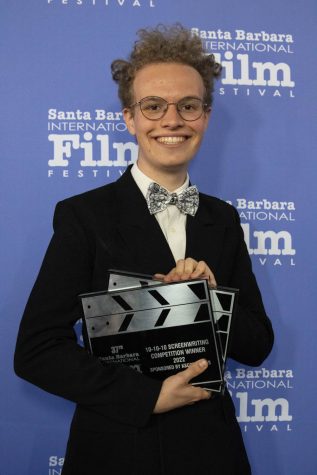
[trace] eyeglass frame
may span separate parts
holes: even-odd
[[[161,120],[166,114],[168,110],[168,106],[173,105],[177,106],[176,107],[177,112],[181,118],[187,122],[193,122],[199,119],[200,119],[204,112],[210,111],[211,107],[206,103],[204,103],[202,99],[194,96],[186,96],[178,101],[176,102],[169,102],[167,101],[163,98],[159,96],[147,96],[136,102],[130,105],[129,108],[135,107],[135,106],[139,105],[140,110],[143,116],[148,120],[154,121]],[[178,104],[185,99],[193,99],[197,100],[201,102],[202,108],[201,114],[197,118],[193,119],[185,119],[181,114],[178,108]],[[150,118],[145,115],[144,112],[141,107],[142,102],[147,99],[159,99],[165,102],[167,107],[166,108],[161,117],[157,118]]]

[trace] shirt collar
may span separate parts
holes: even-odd
[[[137,162],[135,162],[131,168],[131,172],[132,176],[143,195],[146,198],[147,193],[149,185],[155,181],[153,180],[143,173],[140,169],[137,164]],[[189,176],[187,173],[186,179],[183,185],[172,192],[178,194],[185,190],[189,185]]]

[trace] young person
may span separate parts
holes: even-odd
[[[24,313],[17,342],[15,365],[16,373],[47,391],[76,402],[77,406],[72,423],[62,475],[186,475],[203,473],[213,475],[246,475],[251,473],[231,399],[227,390],[224,395],[213,394],[190,384],[191,379],[206,369],[207,361],[199,360],[183,371],[160,382],[121,365],[104,365],[77,344],[73,327],[79,316],[78,295],[83,292],[104,290],[106,269],[114,268],[149,274],[167,282],[203,277],[211,283],[240,289],[239,305],[235,317],[229,356],[243,364],[258,365],[268,356],[273,343],[273,334],[252,269],[237,213],[233,207],[216,198],[201,194],[197,198],[195,188],[189,188],[188,166],[198,151],[210,118],[213,84],[221,69],[212,55],[205,55],[200,39],[180,26],[166,28],[161,26],[153,30],[141,30],[128,61],[118,60],[112,63],[113,76],[118,85],[128,131],[135,136],[139,147],[138,160],[118,181],[58,203],[54,218],[54,234]],[[162,205],[157,198],[162,193],[166,197]]]

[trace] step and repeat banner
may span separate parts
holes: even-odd
[[[316,240],[316,98],[316,27],[317,13],[315,0],[268,0],[264,2],[224,0],[52,0],[1,1],[1,216],[1,300],[0,475],[60,475],[73,404],[46,393],[19,379],[13,373],[13,352],[20,318],[52,232],[52,215],[56,201],[116,180],[137,157],[137,146],[126,130],[115,85],[111,80],[110,65],[113,59],[127,57],[139,28],[180,22],[203,40],[207,52],[214,54],[223,67],[222,78],[216,84],[212,117],[203,145],[191,168],[191,180],[202,191],[232,203],[238,210],[255,271],[277,338],[271,356],[258,368],[250,368],[229,360],[226,376],[250,459],[254,475],[313,475],[317,474],[315,365],[317,349],[315,244]]]

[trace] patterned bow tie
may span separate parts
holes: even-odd
[[[193,216],[195,215],[198,208],[199,200],[199,195],[198,190],[196,186],[191,186],[186,189],[178,195],[175,193],[169,193],[166,189],[162,187],[157,183],[153,182],[149,186],[146,198],[149,210],[151,214],[157,213],[166,209],[168,205],[176,205],[179,210],[183,213]]]

